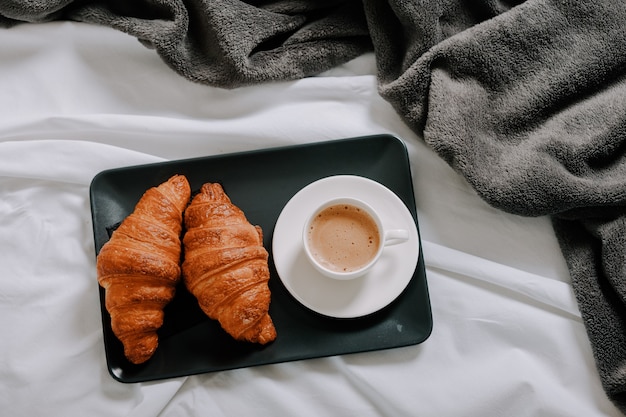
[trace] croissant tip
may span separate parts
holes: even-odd
[[[127,359],[133,364],[138,365],[146,362],[152,357],[158,346],[158,337],[156,333],[152,333],[136,339],[134,338],[125,342],[124,345],[124,353]]]
[[[140,365],[146,362],[150,359],[152,355],[140,355],[135,356],[129,355],[125,355],[131,363],[135,364],[136,365]]]
[[[169,183],[175,187],[184,190],[185,195],[186,194],[190,194],[191,191],[189,182],[186,176],[181,174],[175,174],[167,180],[167,183]]]
[[[206,183],[202,185],[201,191],[202,193],[207,195],[215,199],[219,197],[223,197],[221,196],[226,194],[225,193],[221,184],[217,183]]]
[[[216,182],[206,182],[208,183],[204,183],[202,187],[203,189],[219,191],[223,191],[223,188],[220,183]]]
[[[268,344],[272,342],[276,339],[277,335],[276,335],[275,331],[274,331],[269,334],[264,334],[259,336],[258,342],[259,344],[264,345]]]
[[[258,325],[252,328],[247,332],[241,335],[240,340],[247,341],[253,343],[257,343],[261,345],[265,345],[274,341],[277,337],[277,333],[275,327],[271,318],[268,313],[256,324]]]

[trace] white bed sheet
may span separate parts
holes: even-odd
[[[621,416],[602,390],[586,335],[570,286],[567,270],[547,218],[519,218],[490,208],[401,121],[390,106],[377,95],[373,56],[364,56],[318,77],[226,91],[190,83],[165,66],[154,51],[145,48],[135,39],[110,29],[71,22],[23,25],[0,31],[0,388],[0,408],[6,416],[64,415],[117,416],[277,416]],[[391,133],[403,139],[409,149],[434,322],[433,333],[423,344],[404,348],[271,365],[139,384],[121,384],[109,376],[105,361],[88,192],[91,179],[101,170],[129,165],[374,134]]]

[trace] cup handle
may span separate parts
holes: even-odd
[[[384,234],[384,246],[390,246],[402,243],[409,239],[409,234],[407,230],[401,229],[393,229],[389,230],[386,230]]]

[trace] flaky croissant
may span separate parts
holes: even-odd
[[[271,296],[268,284],[269,277],[268,254],[263,245],[261,228],[249,223],[242,211],[232,203],[218,183],[208,183],[203,185],[199,193],[192,200],[184,215],[186,230],[183,240],[184,247],[183,278],[186,287],[198,300],[200,306],[207,316],[218,321],[224,330],[237,340],[263,344],[273,341],[276,337],[276,330],[268,312]]]
[[[124,354],[130,362],[137,364],[147,361],[154,353],[158,344],[157,330],[163,325],[163,309],[174,297],[176,284],[180,281],[181,235],[184,210],[189,203],[191,191],[187,179],[181,175],[176,175],[157,187],[151,188],[144,193],[132,212],[113,233],[109,241],[104,244],[97,257],[97,268],[98,282],[105,290],[105,306],[111,317],[111,326],[114,333],[124,346]]]

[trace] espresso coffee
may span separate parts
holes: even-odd
[[[366,266],[376,255],[381,244],[380,234],[375,220],[361,208],[348,204],[337,204],[323,209],[311,222],[307,234],[308,244],[313,256],[320,264],[328,269],[338,272],[351,272]]]

